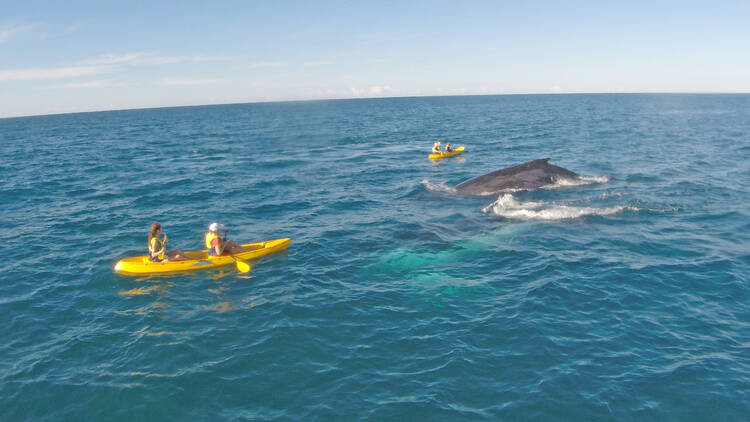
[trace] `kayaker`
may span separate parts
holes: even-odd
[[[440,149],[440,142],[438,141],[433,144],[432,151],[433,154],[440,154],[442,153]]]
[[[447,143],[445,147],[445,152],[451,152],[453,151],[451,147],[450,143]]]
[[[208,253],[213,256],[230,255],[235,253],[244,251],[244,249],[233,240],[226,241],[226,234],[230,231],[224,229],[224,225],[222,225],[215,222],[210,224],[207,232],[206,232],[204,237],[205,241],[205,245],[208,250]],[[225,236],[223,239],[220,235],[221,230],[225,231]]]
[[[154,262],[158,262],[174,260],[184,260],[185,258],[184,254],[179,250],[175,250],[166,252],[165,245],[167,242],[167,238],[166,234],[163,234],[163,240],[159,238],[159,235],[163,233],[161,225],[157,222],[156,222],[151,225],[150,232],[148,238],[149,259]]]

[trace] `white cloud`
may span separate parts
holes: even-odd
[[[154,64],[168,64],[182,62],[188,60],[187,58],[178,56],[159,56],[152,53],[142,52],[134,52],[136,53],[112,54],[103,54],[97,57],[83,60],[79,64],[86,65],[131,65]]]
[[[243,58],[241,56],[217,55],[198,55],[190,57],[190,60],[194,62],[217,61],[223,61],[237,59]]]
[[[336,91],[333,89],[328,88],[330,89],[317,88],[316,91],[316,96],[319,97],[332,97],[336,96]]]
[[[126,54],[103,54],[95,58],[85,59],[79,62],[80,64],[87,65],[101,65],[124,64],[132,64],[138,60],[146,53],[130,53]]]
[[[399,90],[394,89],[388,85],[378,85],[367,88],[362,88],[350,87],[349,90],[352,96],[379,96],[396,93]]]
[[[333,62],[329,61],[324,61],[320,60],[322,61],[312,61],[303,63],[304,68],[305,67],[311,67],[324,66],[333,64]]]
[[[381,95],[394,92],[396,91],[393,89],[388,85],[383,85],[381,86],[373,86],[369,88],[369,93],[372,95]]]
[[[141,63],[134,63],[137,64],[152,64],[157,65],[178,63],[187,61],[192,59],[186,57],[176,56],[154,56],[149,59]]]
[[[19,80],[34,80],[71,78],[83,76],[88,76],[111,72],[112,68],[108,66],[73,66],[69,67],[47,68],[34,68],[11,70],[0,70],[0,81]]]
[[[107,81],[99,80],[93,80],[95,81],[78,82],[72,83],[68,83],[63,85],[64,88],[94,88],[103,87],[107,85]]]
[[[79,82],[67,83],[61,86],[64,88],[93,88],[116,87],[120,87],[133,86],[133,83],[121,82],[116,82],[108,80],[92,80],[90,81]]]
[[[215,56],[199,55],[191,56],[169,55],[158,55],[154,53],[146,52],[134,52],[130,53],[120,53],[116,54],[110,53],[87,59],[78,62],[83,65],[128,65],[132,66],[145,65],[158,65],[179,63],[192,61],[193,62],[199,62],[229,60],[233,58],[232,56]]]
[[[8,29],[0,30],[0,44],[4,43],[8,41],[16,35],[23,32],[32,30],[36,25],[21,25],[23,26],[18,26]]]
[[[162,56],[145,52],[134,52],[121,54],[103,54],[99,56],[79,61],[76,65],[47,68],[36,68],[0,70],[0,81],[19,80],[34,80],[71,78],[83,76],[89,76],[113,72],[121,69],[125,66],[152,65],[159,65],[191,61],[202,61],[216,59],[202,56],[189,57],[175,56]],[[207,83],[206,79],[201,83]]]
[[[65,31],[65,33],[70,33],[78,31],[83,25],[83,21],[79,20],[77,20],[68,25],[68,26]]]
[[[251,63],[248,67],[248,68],[253,69],[259,68],[278,67],[286,65],[286,62],[257,62],[255,63]]]
[[[226,82],[222,79],[204,78],[187,78],[173,77],[171,78],[166,78],[162,79],[159,83],[160,85],[171,86],[184,86],[205,85],[218,84]]]

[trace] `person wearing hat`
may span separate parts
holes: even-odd
[[[153,262],[158,262],[174,260],[184,260],[185,258],[184,254],[179,250],[175,250],[166,252],[165,245],[167,242],[167,237],[165,233],[163,235],[163,239],[159,239],[159,235],[163,233],[161,225],[157,222],[156,222],[151,225],[151,227],[148,239],[149,260]]]
[[[432,151],[433,154],[439,154],[443,153],[440,151],[440,142],[438,141],[433,144]]]
[[[215,256],[228,255],[243,251],[245,250],[233,240],[226,241],[226,235],[229,231],[224,229],[224,226],[215,222],[210,224],[207,232],[206,232],[204,237],[205,241],[205,245],[208,250],[209,255]],[[220,235],[220,231],[225,230],[225,237],[223,239]]]

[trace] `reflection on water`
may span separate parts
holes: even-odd
[[[176,305],[175,299],[179,301],[179,309],[171,308],[172,317],[186,318],[200,311],[211,311],[222,313],[234,310],[251,308],[267,302],[256,295],[239,300],[232,298],[232,286],[238,280],[249,280],[253,277],[248,273],[238,273],[234,268],[226,267],[212,270],[209,276],[213,283],[209,288],[202,287],[199,291],[211,293],[214,297],[215,303],[201,305],[187,309],[181,307],[198,297],[201,292],[195,291],[189,295],[175,297],[173,292],[170,298],[169,293],[175,283],[166,279],[177,279],[180,275],[187,276],[191,273],[150,275],[136,279],[137,282],[148,282],[148,285],[117,292],[119,296],[130,297],[147,296],[153,294],[158,296],[153,303],[131,309],[115,311],[121,315],[133,314],[147,316],[157,312],[164,318],[168,317],[167,311],[170,310],[170,305]],[[151,333],[146,335],[161,335],[172,334],[166,331],[155,334]],[[179,287],[188,285],[187,281],[178,283]]]
[[[158,284],[150,287],[143,287],[135,288],[130,290],[124,291],[119,292],[119,295],[124,296],[130,296],[145,295],[154,290],[158,289],[159,288]]]
[[[115,314],[124,315],[133,314],[142,316],[146,316],[150,315],[152,311],[166,312],[168,305],[159,301],[154,303],[133,309],[119,310],[114,311]]]
[[[203,308],[207,310],[210,310],[215,311],[221,313],[236,309],[236,305],[231,302],[227,301],[221,301],[214,305],[210,306],[204,306]]]

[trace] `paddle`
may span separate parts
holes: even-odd
[[[246,273],[250,271],[251,268],[250,265],[245,262],[240,260],[232,255],[232,257],[235,261],[237,270],[242,273]]]
[[[162,252],[159,256],[159,259],[164,260],[164,259],[166,255],[166,249],[167,237],[166,233],[163,233]]]
[[[229,255],[234,259],[236,266],[237,270],[242,273],[246,273],[250,271],[250,265],[243,261],[237,258],[232,254]],[[225,229],[224,242],[226,245],[227,237],[227,233],[230,231]]]

